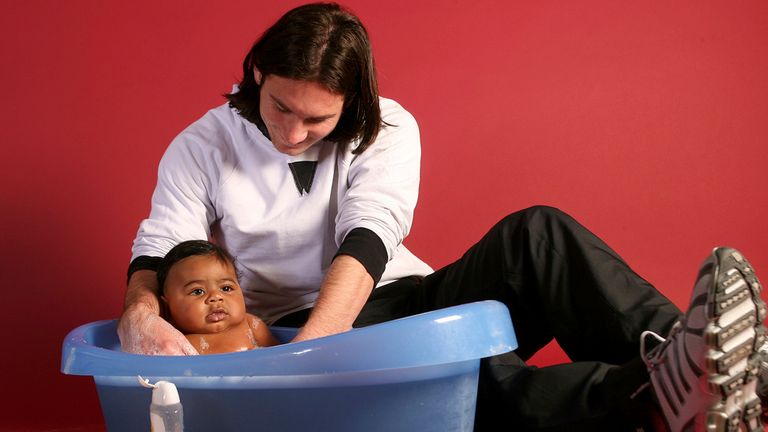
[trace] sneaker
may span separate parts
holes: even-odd
[[[644,345],[649,332],[644,332],[641,343],[641,350],[651,377],[651,385],[669,432],[693,431],[722,432],[762,432],[761,403],[756,391],[758,373],[761,363],[760,349],[765,341],[765,329],[762,324],[766,314],[766,308],[759,294],[761,286],[749,263],[738,251],[728,248],[716,248],[702,266],[692,293],[690,306],[684,317],[674,325],[668,337],[646,355]]]
[[[768,338],[760,349],[760,364],[756,388],[756,392],[761,401],[762,409],[762,415],[761,417],[764,424],[768,424]]]

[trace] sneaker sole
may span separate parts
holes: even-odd
[[[765,328],[762,323],[766,315],[766,307],[760,296],[761,286],[749,262],[737,250],[726,248],[715,249],[715,266],[713,284],[707,313],[710,321],[705,331],[705,340],[710,349],[707,355],[706,364],[710,392],[720,397],[708,409],[706,419],[708,432],[763,432],[760,398],[755,394],[760,361],[759,350],[765,339]]]

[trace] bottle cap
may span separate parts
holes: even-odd
[[[173,383],[166,381],[158,381],[154,386],[152,394],[152,404],[156,405],[165,406],[179,404],[180,400],[178,391],[176,387]]]

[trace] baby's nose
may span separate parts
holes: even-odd
[[[217,292],[214,292],[208,297],[207,301],[210,303],[220,301],[224,300],[221,294]]]

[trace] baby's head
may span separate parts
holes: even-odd
[[[245,306],[242,291],[239,285],[233,258],[224,250],[211,242],[199,240],[184,241],[171,249],[161,262],[157,274],[161,298],[168,308],[171,322],[181,331],[186,334],[194,333],[198,334],[215,333],[226,330],[242,322],[245,317]]]

